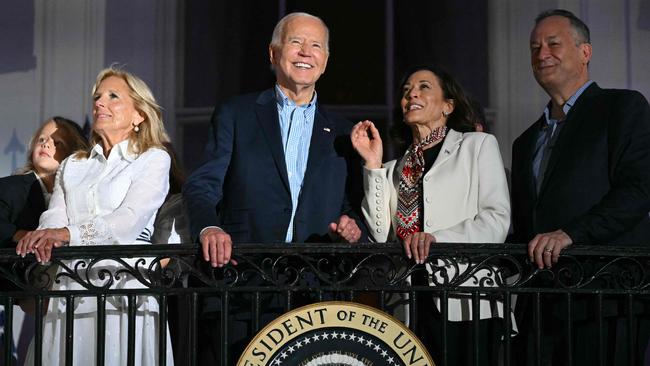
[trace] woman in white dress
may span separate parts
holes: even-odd
[[[168,139],[163,126],[160,109],[147,85],[139,78],[123,70],[109,68],[100,72],[93,89],[93,129],[91,137],[91,149],[74,155],[64,161],[58,171],[49,208],[40,218],[39,229],[26,234],[16,247],[19,254],[34,253],[40,263],[49,261],[52,250],[63,245],[79,246],[100,245],[149,244],[157,209],[163,204],[169,188],[170,158],[163,145]],[[135,322],[135,365],[158,365],[159,307],[155,297],[138,295]],[[95,364],[97,356],[97,297],[76,297],[74,307],[73,365]],[[105,365],[123,365],[127,363],[128,328],[128,298],[124,296],[107,296],[105,307]],[[51,298],[43,324],[42,361],[44,365],[61,365],[65,364],[66,320],[66,298]],[[99,275],[100,271],[109,271],[113,280],[112,288],[145,288],[143,284],[132,276],[116,273],[123,267],[114,260],[103,260],[87,268],[79,263],[91,264],[89,259],[64,261],[67,268],[75,270],[85,280],[96,286],[105,285],[106,277]],[[52,286],[52,290],[80,290],[85,288],[75,280],[62,276]],[[173,365],[172,350],[168,334],[165,358],[168,365]],[[132,267],[137,259],[124,259]],[[33,363],[34,355],[30,352],[27,364]],[[60,267],[59,273],[69,270]]]

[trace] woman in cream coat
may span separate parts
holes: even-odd
[[[401,107],[403,115],[404,139],[409,148],[401,159],[382,164],[383,151],[380,134],[371,121],[362,121],[355,126],[351,136],[353,145],[365,161],[363,214],[376,242],[400,240],[408,257],[421,265],[427,258],[430,246],[436,242],[483,243],[504,242],[508,231],[510,216],[509,198],[505,173],[496,139],[491,135],[474,131],[474,120],[472,110],[461,88],[448,73],[435,66],[422,66],[411,69],[402,85]],[[448,310],[448,364],[471,364],[472,354],[471,300],[455,298],[450,294]],[[503,333],[503,306],[499,301],[480,300],[480,322],[479,359],[486,364],[495,364],[499,342]],[[440,306],[438,298],[419,296],[417,333],[436,361],[440,363],[442,350]],[[445,262],[440,260],[426,263],[429,273],[428,279],[413,278],[414,283],[429,284],[443,283],[442,277],[432,274],[431,267],[445,266]],[[477,278],[494,277],[493,271],[483,269],[476,273]],[[456,274],[451,265],[445,269],[452,280]],[[471,279],[461,286],[477,286],[476,279]],[[460,273],[469,267],[469,263],[460,265]]]

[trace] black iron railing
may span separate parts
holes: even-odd
[[[20,259],[11,248],[0,250],[0,277],[4,284],[0,299],[5,305],[4,348],[4,364],[11,365],[12,313],[13,305],[31,298],[35,309],[39,309],[52,297],[67,298],[66,363],[72,364],[74,298],[84,297],[97,298],[97,365],[104,364],[104,317],[107,296],[125,296],[128,300],[129,324],[134,324],[137,296],[154,296],[162,309],[167,309],[170,299],[181,312],[161,311],[159,321],[164,326],[168,321],[182,324],[172,328],[177,364],[196,365],[197,326],[205,314],[206,299],[212,299],[222,325],[219,330],[222,340],[221,365],[236,364],[238,354],[228,338],[232,330],[226,325],[241,312],[250,314],[250,331],[254,333],[266,324],[265,314],[284,312],[306,303],[333,299],[364,302],[387,312],[406,322],[413,330],[418,322],[418,304],[423,296],[435,296],[443,301],[439,310],[443,319],[448,319],[448,299],[464,299],[471,304],[472,319],[479,319],[479,303],[483,300],[498,302],[507,310],[513,308],[522,316],[518,321],[525,331],[514,337],[504,336],[500,345],[499,364],[518,365],[514,341],[528,348],[528,363],[544,364],[544,324],[549,319],[548,306],[560,311],[554,317],[562,319],[566,337],[561,353],[567,364],[578,361],[574,352],[574,322],[586,317],[596,323],[594,352],[599,365],[607,364],[609,341],[603,327],[610,317],[609,304],[615,301],[619,317],[626,325],[626,363],[633,365],[643,364],[643,332],[638,332],[650,312],[650,247],[573,246],[564,252],[559,263],[550,269],[538,269],[529,262],[525,245],[509,244],[437,244],[432,247],[426,265],[417,265],[406,258],[400,245],[388,243],[347,245],[335,244],[238,244],[234,249],[236,264],[214,269],[203,261],[196,245],[136,245],[57,248],[50,264],[42,265],[31,255]],[[40,364],[43,312],[35,311],[35,361]],[[137,289],[115,289],[111,286],[121,276],[130,276],[144,286]],[[81,285],[81,290],[52,291],[52,283],[65,277]],[[159,358],[164,365],[167,338],[166,327],[159,326]],[[445,365],[452,350],[447,348],[446,335],[447,327],[442,327],[443,348],[436,364]],[[504,334],[511,334],[515,324],[506,310],[503,319]],[[476,350],[481,340],[476,320],[472,340]],[[577,314],[586,298],[590,314]],[[129,328],[129,347],[134,347],[134,328]],[[525,307],[526,312],[515,308],[512,295],[520,297],[516,306]],[[129,364],[134,364],[134,352],[129,349]],[[410,281],[414,277],[425,278],[425,282]],[[70,267],[69,260],[82,260]],[[120,266],[105,267],[107,261]],[[473,358],[477,365],[480,357],[475,353]]]

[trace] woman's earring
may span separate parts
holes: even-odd
[[[137,134],[140,130],[139,126],[134,124],[134,130]]]
[[[448,113],[444,111],[442,111],[442,115],[445,117],[448,117],[450,113]]]

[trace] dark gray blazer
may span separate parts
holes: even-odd
[[[0,178],[0,247],[4,248],[15,247],[12,238],[16,231],[21,229],[30,231],[36,229],[38,226],[40,216],[46,209],[43,192],[34,172],[22,175],[16,175]]]
[[[512,220],[514,239],[518,242],[527,243],[537,234],[561,229],[567,233],[575,243],[632,245],[650,245],[650,220],[648,216],[650,209],[650,107],[646,99],[639,92],[627,90],[602,89],[594,83],[583,92],[569,112],[552,150],[539,194],[536,193],[532,170],[532,163],[536,138],[543,122],[543,116],[515,140],[513,147],[512,176]]]

